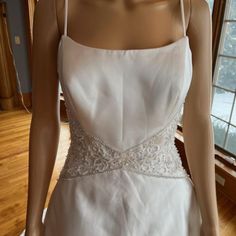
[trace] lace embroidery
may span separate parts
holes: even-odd
[[[71,136],[71,144],[68,150],[66,160],[58,178],[69,179],[76,177],[83,176],[112,171],[118,169],[122,169],[139,173],[153,176],[172,177],[176,178],[189,176],[183,166],[178,152],[174,142],[175,137],[175,133],[180,116],[180,111],[168,126],[160,132],[152,136],[143,142],[123,152],[115,150],[108,146],[98,137],[88,134],[83,128],[78,120],[73,119],[70,111],[67,107],[67,112],[69,121]]]

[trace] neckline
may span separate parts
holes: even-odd
[[[143,52],[147,52],[158,51],[174,47],[175,46],[179,43],[186,40],[187,42],[189,41],[189,37],[186,35],[171,43],[160,47],[145,48],[135,49],[110,49],[95,47],[89,46],[78,42],[73,39],[69,36],[64,34],[61,35],[61,40],[68,39],[74,43],[76,45],[81,48],[86,49],[91,51],[102,52],[116,53],[120,53]]]

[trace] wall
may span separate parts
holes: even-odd
[[[23,93],[27,93],[31,92],[31,88],[32,90],[30,75],[28,59],[27,44],[26,34],[27,30],[26,28],[24,8],[25,1],[23,0],[5,0],[1,2],[6,2],[6,10],[8,26],[10,40],[15,61],[22,92]],[[15,36],[19,36],[21,41],[21,44],[17,45],[15,42],[14,38]]]

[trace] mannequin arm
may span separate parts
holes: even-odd
[[[214,142],[214,140],[211,118],[211,108],[212,86],[212,34],[211,15],[207,1],[203,0],[191,0],[191,14],[188,29],[188,33],[190,40],[190,46],[192,51],[193,65],[193,73],[192,82],[184,104],[183,125],[183,132],[185,149],[188,163],[192,179],[195,187],[196,195],[198,200],[203,221],[202,229],[205,233],[202,235],[214,236],[219,235],[218,220],[218,213],[216,197],[215,176]]]
[[[59,35],[55,11],[54,2],[53,0],[40,0],[36,5],[34,16],[33,35],[33,57],[32,80],[32,117],[30,129],[29,152],[29,176],[27,212],[26,223],[26,235],[41,235],[41,229],[40,231],[42,215],[54,165],[57,152],[60,131],[59,86],[57,71],[57,49],[59,41]]]

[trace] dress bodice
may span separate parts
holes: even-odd
[[[172,44],[160,48],[122,51],[118,50],[104,50],[85,47],[75,42],[68,37],[63,37],[60,48],[59,55],[61,66],[60,77],[64,96],[74,114],[75,118],[79,120],[85,129],[90,133],[103,139],[106,144],[116,150],[123,151],[143,141],[161,130],[169,124],[180,108],[184,100],[190,84],[192,71],[191,66],[191,54],[188,42],[188,38],[184,37]]]
[[[70,173],[74,175],[89,173],[94,171],[98,168],[104,168],[103,164],[108,166],[104,169],[109,170],[126,166],[130,169],[141,171],[151,174],[160,173],[171,175],[160,169],[168,163],[173,166],[167,170],[176,176],[183,172],[177,151],[174,144],[174,137],[178,120],[191,82],[192,74],[192,56],[189,44],[189,38],[185,35],[178,40],[166,46],[154,48],[121,50],[96,48],[84,45],[75,41],[66,34],[67,28],[65,24],[65,32],[61,39],[58,50],[58,72],[66,105],[69,120],[71,135],[71,143],[66,164],[62,173],[66,175]],[[182,11],[184,3],[180,0]],[[150,171],[143,171],[148,167]],[[65,10],[67,14],[67,4]],[[72,171],[76,168],[77,172]]]

